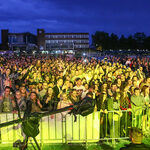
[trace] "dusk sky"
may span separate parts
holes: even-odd
[[[150,35],[150,0],[0,0],[0,29],[8,29],[12,32],[31,32],[36,34],[36,28],[44,28],[46,32],[88,32],[92,34],[96,31],[103,31],[111,33],[115,33],[119,35],[123,34],[126,35],[133,34],[136,32],[144,32],[148,35]]]

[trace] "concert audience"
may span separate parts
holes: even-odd
[[[150,105],[150,58],[146,57],[137,58],[108,56],[102,60],[97,60],[94,58],[87,59],[74,57],[70,59],[66,57],[38,56],[23,56],[19,57],[15,56],[11,57],[0,57],[0,112],[14,112],[16,109],[16,105],[14,101],[14,94],[21,111],[25,110],[29,113],[33,112],[48,111],[59,109],[73,104],[80,103],[85,100],[88,93],[92,93],[91,101],[95,101],[95,109],[92,111],[99,111],[104,114],[102,116],[101,123],[104,124],[107,112],[108,113],[108,125],[110,129],[110,137],[119,136],[119,130],[123,130],[125,128],[123,124],[126,117],[125,113],[121,113],[121,110],[132,110],[136,116],[135,123],[136,127],[142,128],[141,124],[142,120],[150,122],[147,113],[149,114],[148,109],[147,109]],[[142,118],[142,110],[145,109],[145,117]],[[131,119],[131,115],[129,112],[127,117]],[[115,124],[115,129],[111,129],[113,124]],[[116,111],[113,113],[109,113],[107,111]],[[114,136],[113,130],[116,131]],[[104,137],[104,133],[100,135]],[[124,119],[120,121],[121,117]]]

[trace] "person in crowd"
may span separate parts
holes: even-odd
[[[29,92],[27,92],[25,85],[21,85],[19,89],[21,93],[22,99],[27,100],[28,100]]]
[[[68,80],[66,80],[63,85],[62,90],[63,91],[65,91],[68,95],[70,91],[70,81]]]
[[[116,82],[117,82],[117,86],[120,90],[121,88],[122,82],[120,78],[121,77],[119,77]]]
[[[15,83],[14,92],[18,91],[20,88],[20,81],[19,80],[15,80]]]
[[[0,71],[0,94],[2,94],[6,86],[13,88],[12,87],[12,82],[10,77],[11,71],[11,69],[9,68],[5,69],[1,68]]]
[[[54,110],[58,109],[57,108],[57,105],[60,100],[60,95],[63,91],[62,92],[63,80],[62,78],[58,78],[56,85],[56,86],[53,87],[54,95]]]
[[[72,103],[72,104],[76,104],[77,103],[81,100],[77,93],[78,92],[74,89],[71,91],[70,92],[69,98]]]
[[[39,96],[40,100],[42,100],[47,91],[48,85],[46,82],[44,82],[42,88],[41,92],[40,90],[38,94]]]
[[[21,92],[18,90],[15,93],[15,99],[17,100],[15,101],[15,108],[14,109],[15,111],[18,111],[18,108],[19,108],[19,110],[20,112],[24,112],[26,110],[26,100],[25,100],[22,98]],[[18,107],[18,108],[17,107]]]
[[[142,124],[142,130],[144,131],[148,129],[149,127],[149,117],[148,117],[150,113],[149,109],[150,105],[150,90],[149,86],[145,85],[142,87],[141,94],[143,96],[144,96],[145,109],[144,112]]]
[[[135,88],[134,91],[134,95],[131,96],[131,102],[132,114],[134,115],[135,119],[135,121],[134,126],[140,128],[141,128],[142,118],[142,111],[143,113],[145,103],[144,96],[143,97],[140,93],[140,89],[139,88]]]
[[[13,112],[18,114],[18,117],[21,118],[21,113],[24,112],[25,112],[26,108],[26,100],[22,99],[21,93],[18,89],[15,93],[14,104]],[[19,129],[21,126],[21,124],[16,125],[18,126],[13,126],[13,129]],[[22,132],[23,136],[24,136],[24,135]]]
[[[73,89],[77,90],[78,96],[81,96],[83,92],[84,90],[85,92],[85,88],[82,84],[82,80],[79,78],[77,78],[76,81],[76,86],[73,87]]]
[[[12,112],[15,105],[14,100],[14,98],[12,94],[11,93],[11,88],[7,86],[6,86],[4,91],[4,95],[0,97],[0,112],[9,113],[11,113]]]
[[[71,99],[70,101],[67,94],[68,93],[61,93],[60,96],[60,100],[57,106],[57,109],[59,109],[72,105]],[[68,113],[69,112],[71,111],[69,110],[61,113],[64,118]]]
[[[105,128],[106,126],[106,119],[107,115],[106,117],[107,111],[107,104],[108,106],[107,101],[107,93],[103,92],[104,93],[100,94],[98,99],[97,100],[97,111],[100,111],[101,112],[100,117],[100,137],[104,138],[107,134],[107,129]]]
[[[47,90],[46,94],[44,96],[42,101],[41,102],[42,106],[42,110],[50,111],[54,109],[54,93],[53,88],[49,87]]]
[[[82,85],[85,87],[85,90],[82,92],[81,99],[84,99],[86,95],[89,91],[89,87],[88,83],[86,83]]]
[[[131,102],[129,94],[127,92],[128,88],[125,88],[124,91],[121,91],[120,104],[120,108],[122,111],[122,118],[120,124],[121,133],[121,137],[127,136],[129,133],[129,127],[131,127],[131,113],[126,111],[126,110],[131,111]]]
[[[114,83],[111,85],[111,89],[107,89],[109,90],[108,92],[107,105],[108,103],[107,108],[107,110],[110,111],[115,111],[110,113],[108,115],[109,124],[110,132],[110,136],[111,138],[115,138],[120,137],[120,118],[122,115],[121,111],[120,110],[120,92],[117,91],[117,87],[116,83]]]
[[[36,92],[31,92],[30,94],[30,98],[27,102],[26,105],[25,116],[28,116],[32,113],[36,112],[40,112],[42,108],[42,106],[39,99],[38,100],[38,96]]]

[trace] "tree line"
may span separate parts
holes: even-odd
[[[92,43],[97,49],[102,50],[100,49],[107,50],[113,49],[117,50],[122,49],[122,50],[126,50],[131,49],[131,50],[144,49],[150,50],[150,36],[146,36],[144,32],[138,32],[132,35],[130,35],[127,37],[126,37],[123,35],[122,34],[119,38],[117,34],[112,33],[110,34],[106,32],[100,31],[96,31],[95,34],[92,35]]]

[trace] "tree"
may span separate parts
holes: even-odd
[[[129,35],[127,39],[127,49],[136,49],[137,45],[136,41],[133,37],[132,35]]]
[[[150,36],[149,36],[145,38],[144,41],[144,49],[146,49],[150,50]]]
[[[109,36],[110,35],[106,32],[96,31],[94,35],[92,35],[92,39],[93,45],[97,48],[95,49],[100,49],[102,48],[103,50],[116,49],[122,49],[124,50],[131,49],[135,50],[140,49],[149,49],[150,51],[150,36],[147,37],[143,32],[138,32],[133,35],[129,35],[127,38],[123,35],[122,34],[120,38],[119,39],[117,35],[113,33]]]
[[[93,44],[97,47],[96,48],[100,46],[102,46],[103,49],[108,49],[109,45],[109,34],[105,32],[95,31],[97,32],[93,35],[92,36],[92,40]]]
[[[110,35],[110,40],[109,44],[111,45],[109,45],[110,47],[108,48],[113,49],[118,49],[119,48],[118,43],[119,42],[118,39],[119,39],[117,35],[113,33]]]
[[[144,49],[144,41],[146,37],[146,35],[142,32],[139,32],[135,33],[133,37],[136,42],[136,49]]]
[[[127,39],[123,36],[125,35],[121,35],[120,40],[119,38],[118,45],[119,49],[127,49]]]

